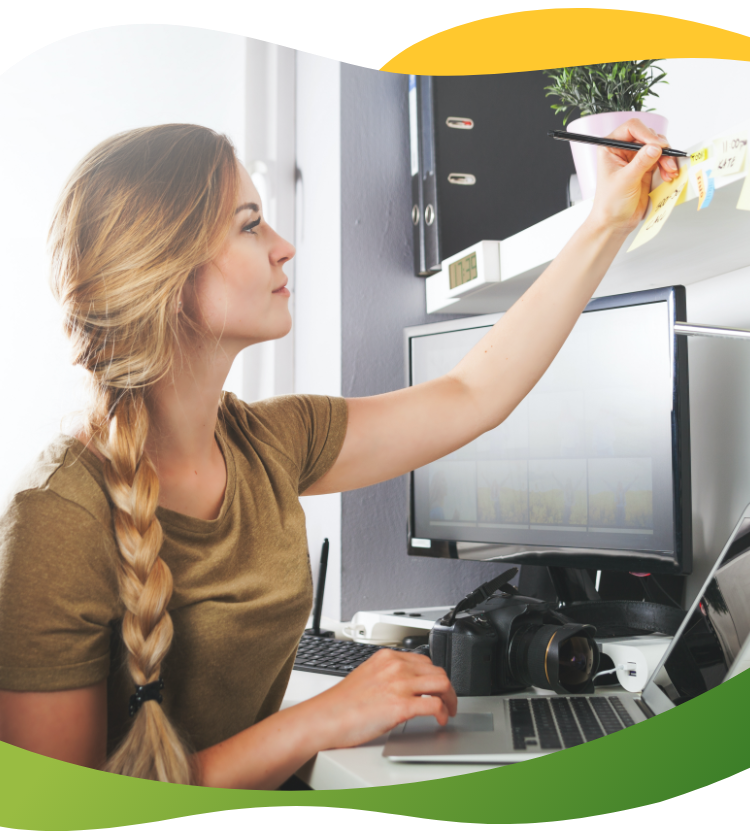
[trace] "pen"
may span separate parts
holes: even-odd
[[[611,139],[579,134],[558,130],[548,130],[547,135],[555,139],[574,142],[578,142],[624,149],[636,151],[645,146],[640,143],[634,143]],[[676,157],[686,157],[690,156],[686,152],[664,147],[662,150],[662,155]]]

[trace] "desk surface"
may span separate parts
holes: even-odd
[[[395,763],[381,756],[387,739],[386,734],[368,743],[354,748],[322,751],[295,773],[313,789],[346,789],[409,783],[460,775],[488,769],[497,768],[498,764],[447,764]],[[297,671],[293,671],[281,709],[313,697],[341,681],[339,677]],[[458,700],[459,710],[466,711],[490,710],[483,703],[491,702],[493,698],[465,697]]]
[[[387,740],[387,734],[355,748],[322,751],[297,771],[297,775],[314,790],[360,788],[408,783],[453,776],[494,768],[496,764],[442,764],[396,763],[382,757],[382,752]],[[340,682],[341,677],[293,670],[282,704],[281,709],[311,698]],[[342,624],[324,616],[321,625],[324,629],[333,630],[337,639],[346,639]],[[480,698],[459,698],[459,710],[463,700]],[[480,709],[463,707],[463,711]]]

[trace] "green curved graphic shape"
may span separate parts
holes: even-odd
[[[39,830],[71,830],[124,826],[230,809],[278,806],[315,806],[350,808],[432,819],[480,823],[526,823],[561,820],[604,814],[663,801],[721,780],[750,767],[750,725],[743,720],[750,697],[750,670],[708,693],[647,722],[582,746],[522,763],[461,776],[412,784],[364,789],[305,792],[241,791],[179,786],[122,777],[59,762],[0,743],[0,827]]]

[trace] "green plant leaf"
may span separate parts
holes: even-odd
[[[654,86],[665,81],[666,74],[656,63],[659,59],[644,60],[546,69],[544,74],[555,82],[544,88],[545,96],[558,98],[564,105],[564,109],[557,104],[550,105],[554,111],[566,114],[564,124],[577,109],[581,116],[597,113],[617,111],[642,111],[645,98],[650,95],[659,96],[653,90]]]

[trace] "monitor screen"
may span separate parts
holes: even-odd
[[[674,319],[684,319],[684,288],[670,288],[597,299],[589,305],[545,375],[503,423],[453,453],[412,473],[410,544],[431,553],[553,565],[685,573],[690,570],[690,485],[686,338],[674,335]],[[484,316],[406,330],[410,384],[419,384],[449,372],[492,326]],[[470,547],[473,543],[503,548]],[[446,543],[455,545],[451,550],[438,547]]]

